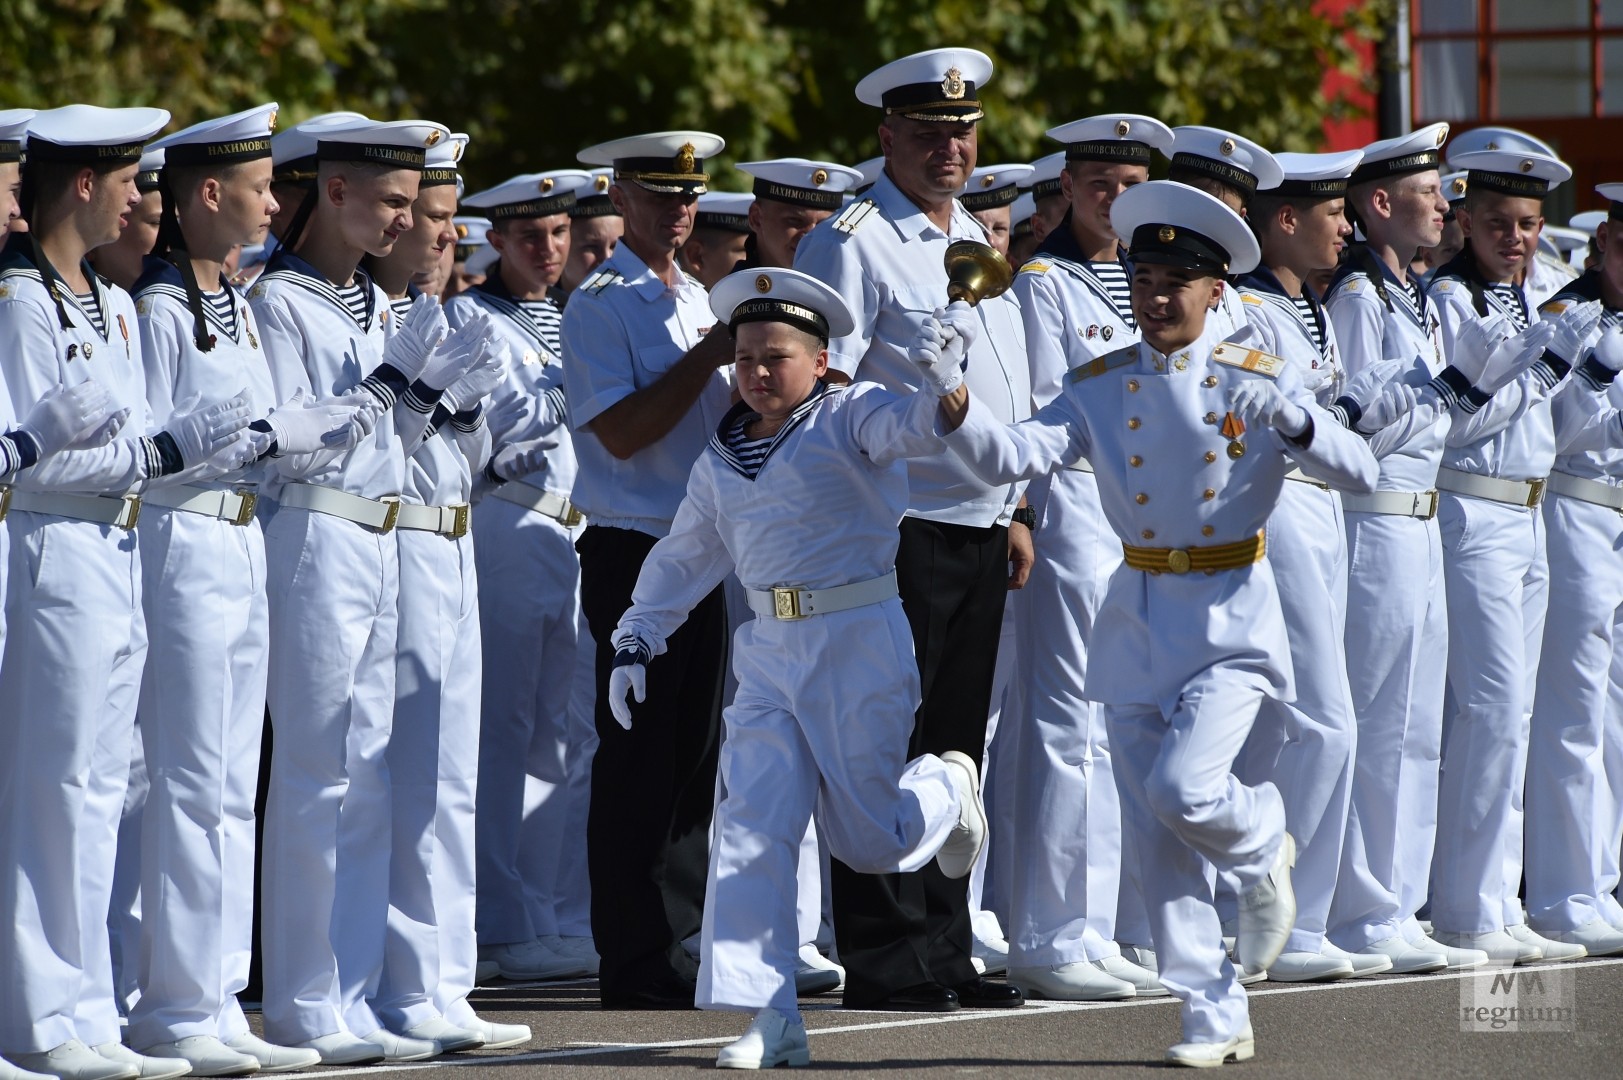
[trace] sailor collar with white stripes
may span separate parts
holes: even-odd
[[[273,280],[288,281],[324,298],[354,321],[363,333],[371,332],[376,316],[376,294],[370,276],[357,266],[351,285],[340,288],[313,266],[284,247],[280,247],[255,286]],[[361,286],[365,301],[363,316],[357,320],[342,294],[343,290],[351,289]]]
[[[753,482],[792,432],[798,428],[822,400],[836,389],[820,378],[806,399],[794,408],[782,426],[758,456],[753,455],[747,460],[737,451],[741,442],[762,442],[743,437],[742,433],[760,417],[746,402],[739,401],[723,417],[710,441],[710,448],[731,468],[741,476]]]

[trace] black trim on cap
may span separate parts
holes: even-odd
[[[1088,141],[1066,144],[1066,162],[1091,161],[1124,164],[1151,165],[1153,158],[1153,149],[1149,144],[1132,140],[1111,140],[1107,141]]]
[[[1265,191],[1264,195],[1316,199],[1328,199],[1346,196],[1350,181],[1346,178],[1318,179],[1295,179],[1287,178],[1276,187]]]
[[[887,115],[900,113],[911,118],[948,121],[978,121],[984,114],[978,97],[976,84],[971,80],[961,80],[962,90],[957,97],[948,97],[944,88],[947,78],[938,81],[906,84],[886,90],[881,97],[881,106]]]
[[[1357,167],[1349,181],[1353,186],[1365,182],[1435,169],[1439,167],[1441,155],[1437,147],[1380,161],[1364,161]]]
[[[457,169],[453,167],[437,167],[425,168],[419,184],[420,189],[435,186],[446,186],[455,185],[460,178]]]
[[[1056,177],[1051,179],[1037,182],[1029,189],[1035,201],[1054,195],[1059,195],[1063,193],[1060,179]]]
[[[0,164],[21,162],[23,158],[23,143],[19,140],[0,140]]]
[[[757,198],[817,209],[838,209],[843,203],[843,192],[793,186],[755,177],[751,193]]]
[[[286,161],[273,167],[273,183],[291,183],[308,184],[316,179],[320,161],[313,153]]]
[[[611,217],[618,217],[622,216],[607,195],[593,195],[583,199],[577,199],[573,206],[569,208],[568,213],[571,218]]]
[[[466,262],[469,257],[481,249],[487,246],[486,244],[455,244],[454,262]]]
[[[967,193],[958,197],[960,202],[970,212],[999,208],[1011,204],[1020,197],[1017,185],[1009,184],[989,191]]]
[[[30,136],[27,150],[29,157],[36,161],[93,164],[120,165],[138,163],[144,151],[144,145],[140,142],[114,145],[68,145],[58,144],[36,136]]]
[[[577,205],[576,194],[571,190],[566,190],[558,194],[491,207],[471,207],[481,211],[483,215],[493,222],[516,219],[528,219],[548,217],[567,212]]]
[[[742,233],[747,233],[751,231],[747,215],[699,210],[695,216],[694,229],[705,228],[718,229]]]
[[[209,143],[192,143],[172,145],[165,149],[165,166],[225,165],[271,157],[271,140],[267,137]]]
[[[1252,173],[1233,164],[1201,155],[1184,152],[1173,154],[1168,179],[1177,179],[1170,174],[1180,169],[1213,178],[1252,194],[1258,190],[1258,178]]]
[[[1145,223],[1134,230],[1128,253],[1129,259],[1141,262],[1177,266],[1226,274],[1231,258],[1231,254],[1216,241],[1189,228],[1161,223]]]
[[[317,143],[317,159],[321,162],[348,162],[377,164],[423,172],[426,166],[426,150],[421,147],[409,147],[394,145],[340,142],[322,140]]]
[[[788,323],[815,335],[826,343],[830,337],[828,321],[822,314],[806,306],[777,298],[757,297],[741,302],[734,310],[727,325],[730,333],[736,335],[737,327],[746,323],[767,321]]]
[[[1012,224],[1010,233],[1011,239],[1017,239],[1034,234],[1034,227],[1030,217]]]
[[[1537,177],[1493,171],[1480,171],[1472,169],[1467,171],[1467,190],[1488,190],[1519,197],[1529,197],[1541,200],[1548,195],[1549,181]]]
[[[161,170],[146,170],[137,173],[136,180],[137,189],[142,195],[160,190]]]

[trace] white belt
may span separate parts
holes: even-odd
[[[1553,472],[1548,479],[1548,491],[1584,502],[1623,511],[1623,489],[1591,479],[1582,478],[1559,472]]]
[[[498,485],[490,492],[492,496],[522,507],[552,519],[567,527],[573,527],[581,523],[583,515],[567,498],[518,481]]]
[[[92,496],[14,491],[9,500],[10,508],[76,520],[112,525],[127,530],[135,528],[142,503],[142,496],[131,494],[119,497],[105,496]]]
[[[1085,458],[1064,467],[1068,470],[1091,474],[1095,472],[1093,466]]]
[[[433,505],[421,505],[400,503],[395,528],[432,532],[451,539],[460,539],[468,533],[469,504]]]
[[[1310,477],[1303,473],[1298,469],[1293,469],[1285,475],[1285,479],[1311,485],[1325,491],[1331,490],[1329,484]]]
[[[1377,491],[1366,495],[1342,494],[1342,502],[1344,511],[1411,517],[1428,520],[1436,515],[1438,495],[1434,489],[1422,492],[1407,492]]]
[[[279,503],[286,507],[302,508],[348,520],[382,533],[390,532],[397,522],[401,506],[398,496],[390,496],[375,500],[358,496],[332,488],[309,484],[293,483],[283,488]]]
[[[766,590],[746,589],[749,606],[758,615],[787,621],[800,619],[817,614],[826,614],[878,603],[898,595],[895,570],[881,577],[834,587],[814,590],[791,586],[777,587]]]
[[[1546,483],[1544,478],[1527,481],[1507,480],[1446,468],[1440,468],[1437,484],[1440,489],[1463,495],[1525,508],[1537,507],[1541,503]]]
[[[246,526],[253,520],[257,496],[252,492],[196,488],[190,484],[148,491],[142,498],[145,504],[189,512],[227,521],[236,526]]]

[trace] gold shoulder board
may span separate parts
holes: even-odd
[[[877,208],[876,202],[870,198],[864,198],[856,201],[842,211],[835,220],[834,229],[838,232],[849,235],[855,232],[861,225]]]
[[[1261,305],[1265,302],[1261,298],[1250,294],[1241,293],[1240,298],[1243,303],[1255,305]]]
[[[1570,305],[1565,301],[1551,300],[1538,309],[1541,314],[1559,315],[1565,312]]]
[[[1069,371],[1069,381],[1077,382],[1115,370],[1133,362],[1137,355],[1137,346],[1133,345],[1098,357]]]
[[[622,278],[623,274],[611,267],[604,267],[595,272],[578,287],[580,291],[589,295],[597,295],[609,286]]]
[[[1285,369],[1285,361],[1277,356],[1260,351],[1229,343],[1221,343],[1215,349],[1211,357],[1217,362],[1236,367],[1275,379]]]
[[[1051,263],[1035,259],[1028,261],[1019,268],[1019,273],[1046,273],[1051,267]]]

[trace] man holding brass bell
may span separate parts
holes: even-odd
[[[853,309],[855,329],[828,342],[830,376],[858,377],[903,394],[920,385],[907,351],[928,318],[975,325],[976,343],[966,356],[963,376],[974,395],[1004,423],[1018,422],[1030,413],[1030,388],[1019,307],[1008,287],[1007,263],[984,246],[985,232],[954,198],[975,168],[980,89],[992,75],[992,61],[974,49],[949,48],[923,52],[889,63],[861,80],[857,98],[884,111],[878,132],[886,169],[863,197],[817,227],[798,245],[795,267],[831,285]],[[910,502],[902,522],[896,562],[901,599],[912,631],[923,690],[909,756],[955,750],[981,760],[1002,615],[1011,570],[1022,581],[1031,557],[1027,525],[1012,523],[1024,485],[984,483],[948,452],[909,461]],[[836,940],[847,971],[847,1007],[949,1011],[960,1007],[1018,1006],[1024,1001],[1018,989],[984,981],[971,964],[971,930],[965,885],[931,867],[906,875],[863,875],[836,863],[832,873]],[[966,239],[977,243],[954,249],[952,279],[945,264],[949,246]]]

